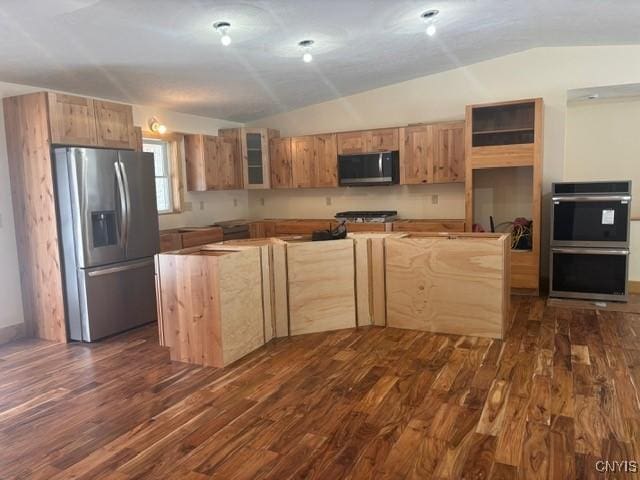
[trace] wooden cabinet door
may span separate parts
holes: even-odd
[[[94,100],[95,119],[98,145],[110,148],[136,149],[135,133],[134,129],[132,107],[129,105],[104,101]]]
[[[221,189],[243,189],[242,166],[237,160],[237,156],[235,152],[236,148],[236,143],[233,139],[229,139],[224,137],[210,137],[215,143],[215,159],[212,163],[212,167],[215,167],[218,172],[213,174],[217,177],[216,188]]]
[[[400,128],[400,133],[401,141],[399,146],[400,154],[400,184],[421,184],[433,182],[434,143],[433,140],[433,125],[422,125],[420,126],[408,127]]]
[[[305,188],[314,187],[316,183],[316,170],[314,167],[314,153],[315,145],[314,136],[306,136],[302,137],[295,137],[291,139],[292,169],[292,182],[294,188]]]
[[[337,157],[337,147],[335,134],[314,135],[315,164],[317,173],[315,187],[338,187]]]
[[[367,137],[366,132],[353,132],[337,133],[337,148],[338,154],[343,155],[365,153],[367,149]]]
[[[398,128],[374,130],[369,132],[368,139],[368,146],[367,150],[370,152],[387,151],[395,151],[399,149],[399,142],[398,138],[399,130]]]
[[[203,135],[203,153],[204,175],[204,180],[205,190],[211,190],[222,189],[226,181],[225,177],[228,175],[228,171],[222,166],[221,159],[223,155],[222,143],[220,137],[214,136]]]
[[[270,152],[271,188],[291,188],[292,184],[292,160],[291,139],[286,137],[280,138],[279,137],[270,139]]]
[[[465,126],[464,122],[455,122],[457,123],[443,124],[434,126],[434,134],[436,142],[436,150],[434,158],[433,175],[433,180],[435,183],[456,182],[460,182],[464,181],[465,175],[465,161],[464,132]]]
[[[69,95],[47,92],[49,111],[51,140],[52,144],[92,146],[97,146],[96,125],[96,118],[94,112],[94,101],[88,98]]]
[[[207,191],[207,170],[205,160],[205,150],[204,143],[205,135],[184,135],[185,164],[186,182],[188,191]]]

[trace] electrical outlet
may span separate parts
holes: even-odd
[[[332,199],[331,197],[327,197],[325,198],[326,206],[331,206],[332,204]]]
[[[263,206],[265,205],[265,201],[264,197],[261,197],[260,200],[260,205]]]
[[[193,210],[193,206],[192,202],[185,202],[184,205],[184,211],[188,212]]]
[[[199,204],[199,206],[200,210],[204,210],[205,206],[204,201],[200,201]]]
[[[437,205],[439,200],[439,196],[436,194],[432,195],[431,196],[431,202],[433,205]]]
[[[234,198],[233,201],[233,206],[236,207],[238,206],[238,202],[237,198]]]

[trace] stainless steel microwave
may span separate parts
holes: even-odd
[[[389,185],[399,183],[399,151],[388,151],[386,152],[347,155],[338,155],[338,162],[339,184],[343,186]]]

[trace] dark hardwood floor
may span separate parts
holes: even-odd
[[[507,339],[502,341],[392,329],[371,328],[301,336],[274,342],[225,370],[169,362],[168,352],[158,346],[155,327],[146,327],[95,345],[61,345],[31,340],[0,347],[0,479],[44,479],[255,479],[320,478],[324,479],[537,478],[606,478],[594,469],[598,459],[640,461],[640,315],[546,307],[542,299],[520,300],[515,306],[515,322]]]

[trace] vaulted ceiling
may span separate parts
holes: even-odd
[[[639,43],[640,0],[264,0],[248,1],[196,0],[4,0],[0,1],[0,80],[155,106],[183,112],[244,122],[284,111],[539,46],[598,45]],[[428,37],[419,15],[427,9],[439,9],[436,36]],[[231,46],[223,47],[211,23],[224,20],[230,22]],[[313,63],[302,63],[298,41],[313,38]]]

